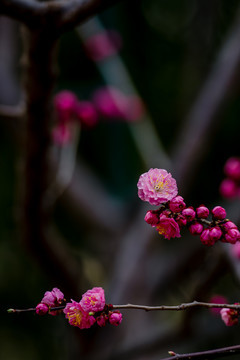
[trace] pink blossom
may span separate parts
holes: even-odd
[[[196,222],[194,222],[190,224],[188,230],[189,228],[190,233],[193,235],[200,235],[202,232],[204,227],[203,226],[201,223],[194,221]]]
[[[230,157],[225,164],[224,169],[225,174],[229,177],[233,179],[239,180],[240,178],[240,159],[235,157]]]
[[[227,300],[226,297],[225,297],[221,295],[213,295],[209,301],[210,303],[219,304],[227,304]],[[220,308],[210,308],[211,313],[215,315],[219,314],[221,310]]]
[[[178,214],[175,219],[175,220],[179,226],[179,227],[183,227],[186,226],[187,222],[187,219],[183,216],[180,214]]]
[[[237,228],[236,224],[232,223],[234,222],[228,221],[226,222],[222,224],[221,223],[221,228],[225,231],[227,232],[228,230],[233,229],[237,229]]]
[[[122,44],[122,40],[120,35],[118,32],[111,30],[103,32],[102,32],[92,36],[85,41],[85,46],[88,56],[93,60],[97,62],[103,60],[107,57],[111,56],[117,53]]]
[[[171,201],[170,199],[169,206],[170,210],[175,213],[181,212],[184,208],[185,210],[186,205],[183,198],[181,196],[178,196],[174,197]]]
[[[119,311],[115,311],[113,312],[109,312],[109,323],[116,326],[120,325],[120,324],[122,321],[122,315]]]
[[[78,327],[81,329],[84,329],[89,328],[95,323],[96,319],[83,310],[80,304],[80,303],[77,302],[71,299],[72,303],[67,303],[65,308],[63,311],[70,324],[70,325]]]
[[[94,287],[93,289],[89,290],[85,293],[82,296],[82,300],[81,298],[80,304],[83,310],[87,312],[96,312],[101,311],[104,309],[105,305],[105,296],[103,288],[99,287]]]
[[[62,146],[68,144],[71,139],[71,134],[68,126],[64,124],[59,124],[53,129],[52,134],[53,142],[58,145]]]
[[[161,215],[160,217],[160,221],[156,228],[160,234],[164,236],[164,238],[168,239],[177,237],[181,237],[180,232],[179,226],[177,222],[172,218],[169,218],[164,215]]]
[[[209,214],[209,210],[206,206],[203,205],[199,206],[196,210],[196,214],[198,218],[202,218],[205,219],[207,218]]]
[[[60,122],[68,122],[73,119],[72,118],[74,115],[75,107],[77,103],[77,99],[76,95],[72,92],[67,90],[64,90],[55,95],[54,100],[54,104],[57,114],[58,118]]]
[[[36,308],[36,313],[39,315],[44,315],[48,313],[49,309],[49,308],[46,304],[40,303],[39,303]]]
[[[187,207],[189,208],[185,208],[182,212],[182,216],[184,216],[187,220],[187,222],[190,222],[194,220],[196,215],[196,213],[192,207]]]
[[[168,201],[172,199],[177,195],[178,191],[176,181],[169,172],[163,169],[156,169],[158,168],[152,169],[152,167],[149,171],[141,175],[139,179],[137,184],[138,190],[138,196],[144,201],[146,201],[153,205],[159,205]]]
[[[79,101],[76,105],[75,109],[75,113],[76,117],[80,120],[81,123],[89,127],[92,127],[96,125],[98,121],[98,116],[96,110],[94,106],[91,102],[87,101]]]
[[[235,310],[227,308],[224,308],[220,310],[220,314],[222,319],[226,325],[227,326],[232,326],[238,323],[238,312]]]
[[[226,211],[223,207],[219,206],[217,206],[213,208],[211,212],[213,216],[214,219],[218,220],[222,220],[226,218]]]
[[[227,178],[223,180],[222,181],[219,188],[220,193],[223,197],[228,198],[232,198],[236,196],[238,191],[237,185],[235,181],[229,178]]]
[[[64,300],[64,294],[57,288],[53,288],[52,291],[49,291],[45,292],[43,299],[42,298],[41,303],[45,304],[51,307],[55,307],[62,304]]]
[[[144,220],[153,227],[154,227],[158,224],[159,220],[159,215],[157,214],[153,211],[148,211],[145,216]]]

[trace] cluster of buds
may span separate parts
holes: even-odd
[[[222,180],[221,184],[219,189],[222,196],[226,198],[232,198],[236,197],[240,195],[240,158],[234,157],[230,157],[226,162],[224,166],[224,172],[226,176],[226,178]]]
[[[109,323],[116,326],[120,324],[122,320],[122,314],[117,310],[113,310],[113,306],[111,304],[107,305],[105,302],[105,297],[104,290],[100,287],[95,287],[82,295],[82,299],[78,302],[71,300],[72,302],[66,303],[63,293],[57,288],[53,288],[52,291],[47,291],[41,301],[35,309],[38,315],[44,315],[48,313],[52,315],[57,315],[63,312],[71,325],[83,329],[90,328],[95,323],[102,327]]]
[[[224,308],[220,310],[220,314],[222,319],[226,326],[232,326],[238,324],[239,314],[240,316],[239,311],[232,309],[228,308]],[[239,305],[237,302],[236,305]]]
[[[141,175],[138,182],[138,194],[141,199],[148,202],[153,205],[160,205],[159,209],[148,211],[145,217],[145,221],[153,227],[162,235],[168,239],[182,236],[179,231],[186,226],[192,235],[199,235],[201,241],[204,245],[211,246],[218,241],[234,244],[240,240],[240,233],[236,225],[232,222],[226,219],[226,212],[224,208],[220,206],[216,206],[210,211],[206,206],[202,205],[195,209],[191,206],[187,207],[182,197],[177,195],[178,191],[176,182],[166,170],[160,169],[150,169],[148,172]],[[211,220],[207,219],[211,213]]]
[[[112,87],[104,87],[95,91],[90,101],[82,100],[80,101],[73,92],[66,90],[62,91],[55,95],[54,101],[55,117],[56,126],[54,128],[52,134],[54,143],[61,145],[67,144],[71,139],[71,132],[72,124],[81,125],[90,128],[95,127],[100,118],[107,119],[113,119],[129,121],[130,122],[139,120],[142,116],[144,112],[144,106],[141,99],[135,95],[125,95],[119,90]]]

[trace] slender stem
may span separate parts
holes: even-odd
[[[158,306],[153,306],[137,305],[133,304],[117,305],[113,305],[113,309],[132,309],[150,311],[179,311],[188,309],[194,307],[216,308],[228,308],[236,310],[240,310],[240,305],[234,304],[224,304],[208,303],[202,302],[194,301],[190,303],[184,303],[179,305],[171,306],[162,305]]]
[[[211,350],[199,352],[184,354],[176,354],[173,352],[168,352],[174,354],[176,355],[159,360],[178,360],[182,359],[191,360],[191,359],[198,360],[214,359],[226,356],[235,355],[240,352],[240,345],[235,345],[233,346]]]

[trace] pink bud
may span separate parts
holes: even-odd
[[[215,242],[221,238],[222,234],[222,232],[219,226],[216,226],[212,228],[209,231],[209,235],[211,240]]]
[[[181,214],[177,214],[179,215],[175,218],[175,220],[178,224],[181,228],[182,227],[186,226],[187,222],[187,219],[183,216]]]
[[[91,102],[85,101],[81,101],[77,103],[75,109],[75,113],[76,117],[80,120],[81,123],[89,127],[92,127],[96,125],[98,120],[98,116],[94,106],[93,106]]]
[[[118,326],[122,321],[122,315],[119,311],[115,311],[110,313],[109,311],[109,323],[113,325]]]
[[[238,229],[231,229],[225,234],[224,238],[225,237],[226,242],[228,242],[232,244],[234,244],[238,241],[240,240],[240,233]]]
[[[226,211],[223,207],[219,206],[217,206],[213,208],[211,212],[212,212],[213,218],[216,220],[222,220],[226,218]]]
[[[169,206],[170,210],[175,213],[181,212],[184,208],[185,210],[186,205],[183,198],[181,196],[178,196],[174,197],[171,201],[170,199]]]
[[[197,217],[200,218],[206,219],[208,217],[209,213],[209,209],[203,205],[199,206],[196,210]]]
[[[221,295],[213,295],[209,301],[210,303],[219,304],[227,304],[228,301],[227,298]],[[219,308],[210,308],[211,313],[215,315],[218,315],[220,313],[221,309]]]
[[[234,222],[228,221],[226,222],[222,224],[221,223],[221,228],[225,231],[227,232],[228,231],[231,229],[237,229],[237,228],[236,224],[232,223]]]
[[[97,317],[96,320],[97,323],[100,327],[104,327],[106,325],[108,318],[108,317],[104,315],[101,315]]]
[[[232,198],[236,196],[238,191],[237,185],[236,185],[235,181],[229,178],[225,178],[221,183],[219,189],[220,194],[224,197],[227,198]]]
[[[200,236],[200,239],[203,244],[207,246],[211,246],[214,245],[215,241],[210,237],[210,229],[205,229]]]
[[[240,159],[235,157],[230,157],[225,164],[224,169],[225,174],[229,177],[236,180],[240,179]]]
[[[153,211],[148,211],[145,216],[144,220],[153,227],[154,227],[158,224],[159,220],[159,216]]]
[[[202,233],[203,229],[204,228],[202,224],[198,222],[194,222],[189,226],[189,230],[192,235],[200,235]]]
[[[193,208],[191,207],[189,207],[187,208],[182,211],[182,215],[186,218],[188,222],[193,221],[196,215],[196,214]]]
[[[48,313],[49,309],[49,308],[46,304],[40,303],[39,303],[36,308],[36,313],[39,315],[44,315]]]

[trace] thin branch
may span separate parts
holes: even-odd
[[[240,310],[240,305],[234,304],[222,304],[210,303],[194,301],[190,303],[183,303],[179,305],[168,306],[164,305],[158,306],[153,306],[137,305],[133,304],[117,305],[113,305],[113,309],[132,309],[150,311],[180,311],[195,307],[214,308],[227,308],[236,310]]]
[[[240,345],[237,345],[233,346],[211,350],[199,352],[184,354],[177,354],[172,351],[168,352],[173,354],[173,356],[166,358],[160,360],[181,360],[179,359],[192,360],[190,359],[198,360],[202,359],[203,360],[210,359],[214,359],[226,356],[236,355],[236,354],[240,353]]]

